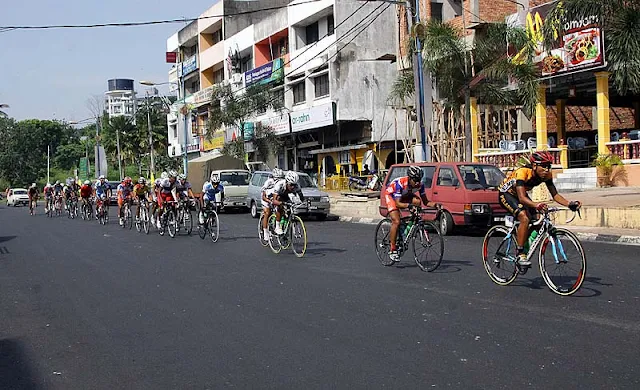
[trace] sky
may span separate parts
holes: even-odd
[[[107,80],[114,78],[130,78],[135,80],[138,96],[142,96],[148,88],[139,84],[139,80],[150,80],[156,82],[166,82],[171,65],[165,63],[166,39],[185,25],[181,23],[134,27],[111,27],[87,29],[25,30],[0,32],[0,104],[8,104],[11,108],[3,109],[8,115],[19,120],[32,118],[80,121],[92,116],[86,101],[96,95],[102,96],[107,89]],[[182,18],[195,18],[215,3],[215,0],[170,1],[166,0],[112,0],[108,1],[92,0],[25,0],[19,1],[2,1],[0,16],[0,26],[21,25],[78,24],[132,22]],[[158,87],[161,93],[168,91],[166,87]]]

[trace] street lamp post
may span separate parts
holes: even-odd
[[[155,171],[155,167],[153,145],[153,140],[151,120],[150,110],[149,97],[149,91],[147,91],[146,94],[147,113],[148,131],[149,142],[150,152],[150,176],[153,176]]]

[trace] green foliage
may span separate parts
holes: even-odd
[[[240,159],[244,159],[244,142],[242,138],[236,138],[238,139],[227,142],[223,147],[221,151],[222,154],[234,157]]]
[[[280,138],[276,136],[271,128],[264,126],[260,123],[257,123],[254,129],[254,132],[251,140],[261,160],[266,162],[272,153],[282,148],[283,143]]]
[[[161,155],[155,155],[156,176],[158,176],[160,172],[165,171],[174,170],[178,171],[181,170],[183,163],[182,159],[177,157],[170,157],[165,154]]]
[[[613,86],[620,95],[635,94],[640,94],[640,28],[640,1],[618,0],[565,0],[556,4],[545,19],[543,29],[545,45],[548,49],[552,49],[557,41],[557,35],[563,35],[565,21],[581,19],[595,15],[599,17],[599,22],[603,29],[606,58],[611,75]]]

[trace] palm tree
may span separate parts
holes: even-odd
[[[564,29],[565,21],[578,20],[595,15],[599,17],[599,23],[604,31],[604,42],[606,58],[614,87],[619,95],[640,94],[640,36],[637,31],[640,24],[640,2],[628,0],[565,0],[555,4],[545,18],[543,31],[547,48],[553,48],[558,33],[562,34]]]
[[[434,78],[439,98],[445,107],[452,108],[457,113],[464,105],[465,119],[465,152],[467,161],[472,161],[471,144],[470,101],[472,97],[476,97],[480,103],[498,105],[520,105],[525,115],[530,118],[534,112],[537,101],[538,73],[532,61],[534,49],[524,29],[507,26],[503,23],[491,24],[481,31],[476,31],[475,41],[471,44],[462,38],[464,32],[450,24],[432,20],[417,25],[414,31],[414,36],[421,40],[423,51],[422,55],[425,67]],[[414,92],[410,75],[405,74],[399,77],[392,90],[406,94]],[[509,42],[509,52],[523,52],[518,61],[513,61],[508,54],[505,42]],[[517,83],[517,88],[509,88],[508,79]]]
[[[0,117],[6,117],[9,115],[4,112],[5,111],[0,110]],[[7,104],[0,104],[0,109],[9,108],[9,105]]]

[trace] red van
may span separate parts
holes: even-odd
[[[424,172],[423,181],[426,189],[427,199],[442,204],[443,211],[439,224],[442,235],[451,234],[456,226],[490,226],[497,223],[503,222],[506,212],[498,202],[498,188],[505,176],[501,170],[494,165],[486,164],[457,162],[449,163],[424,163],[396,164],[391,167],[383,183],[381,193],[379,211],[382,216],[386,217],[388,212],[384,193],[388,184],[394,179],[407,175],[408,166],[413,165],[420,166]],[[403,214],[408,213],[404,209]]]

